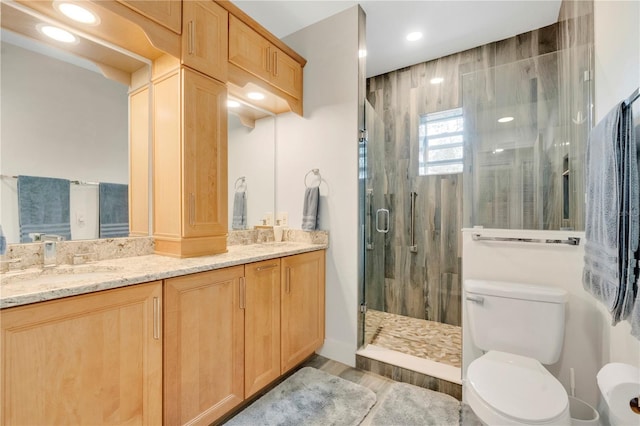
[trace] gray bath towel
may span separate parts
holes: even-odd
[[[20,237],[20,242],[31,242],[30,233],[42,233],[62,236],[66,240],[71,239],[70,216],[70,181],[65,179],[25,176],[19,176],[17,182]]]
[[[129,217],[128,194],[128,185],[124,184],[104,183],[99,183],[99,232],[100,238],[105,238],[128,237],[129,233]]]
[[[620,122],[622,114],[622,105],[620,104],[609,113],[590,133],[586,156],[586,196],[585,251],[583,275],[583,287],[605,304],[612,316],[614,324],[618,322],[616,311],[621,290],[619,267],[620,211],[621,200],[620,187]]]
[[[638,217],[639,202],[638,153],[637,139],[633,136],[632,119],[632,109],[621,103],[615,108],[592,130],[587,148],[587,166],[586,227],[585,264],[583,272],[583,286],[592,294],[606,305],[612,317],[612,325],[624,319],[629,319],[632,323],[632,332],[637,338],[640,333],[640,323],[634,325],[634,319],[640,315],[633,311],[638,291],[636,280],[638,275],[637,264],[640,224]]]
[[[637,276],[637,260],[639,240],[639,230],[640,226],[638,214],[640,199],[639,192],[640,188],[638,172],[638,164],[637,139],[633,127],[633,111],[631,106],[624,106],[621,123],[622,143],[623,141],[621,164],[622,175],[621,236],[621,286],[626,287],[619,301],[621,305],[620,312],[620,319],[628,318],[632,311],[636,294],[638,290],[636,282]]]
[[[302,230],[311,231],[317,229],[318,221],[319,192],[319,186],[306,188],[304,198],[303,214],[302,223]]]
[[[232,224],[232,230],[242,230],[246,229],[247,225],[247,200],[246,191],[236,191],[234,197]]]
[[[630,218],[629,243],[629,253],[627,287],[628,291],[636,295],[628,298],[634,305],[630,308],[631,312],[628,319],[631,324],[631,334],[640,340],[640,286],[638,283],[640,251],[640,172],[637,167],[640,162],[640,108],[636,108],[634,112],[630,106],[629,111],[631,133],[629,138],[631,142],[629,151],[631,156],[630,159],[631,180],[636,179],[635,185],[631,181],[629,187],[631,194],[629,198],[630,202],[629,216]],[[635,175],[633,171],[635,163]]]

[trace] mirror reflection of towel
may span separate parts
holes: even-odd
[[[304,198],[303,214],[302,225],[302,230],[311,231],[317,229],[318,221],[319,192],[319,186],[306,188]]]
[[[18,202],[20,237],[20,242],[25,243],[32,242],[29,233],[42,233],[62,236],[66,240],[71,239],[70,215],[70,181],[65,179],[28,176],[18,176],[17,186],[18,190]]]
[[[129,237],[129,225],[128,188],[127,184],[99,183],[99,228],[100,238],[104,238]]]
[[[236,191],[234,197],[233,213],[232,222],[232,230],[242,230],[246,229],[247,221],[247,202],[246,191]]]

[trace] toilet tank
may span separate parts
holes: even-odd
[[[465,304],[470,331],[474,344],[483,351],[496,350],[531,357],[545,364],[555,363],[559,358],[562,348],[564,336],[564,317],[567,292],[560,288],[538,285],[507,282],[472,280],[465,280],[464,286],[465,294]]]

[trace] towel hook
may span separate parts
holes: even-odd
[[[237,192],[244,184],[246,190],[246,180],[245,176],[242,176],[235,180],[234,187]],[[240,185],[237,184],[240,182]]]
[[[318,179],[318,185],[317,185],[319,188],[322,178],[318,168],[314,168],[307,172],[304,179],[305,187],[309,188],[309,186],[307,183],[307,177],[311,174],[313,173]]]

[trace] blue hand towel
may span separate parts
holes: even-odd
[[[319,186],[306,188],[304,198],[303,214],[302,223],[302,230],[311,231],[317,229],[318,222],[319,190]]]
[[[18,190],[18,202],[20,237],[22,243],[33,242],[28,233],[42,233],[62,236],[66,240],[71,239],[70,216],[70,180],[62,179],[28,176],[18,176],[17,186]]]
[[[247,223],[247,202],[246,191],[236,191],[234,197],[232,224],[232,230],[242,230],[246,229]]]
[[[99,183],[99,232],[100,238],[105,238],[128,237],[129,233],[129,219],[128,196],[128,184]]]
[[[620,207],[621,199],[619,178],[620,174],[620,162],[619,129],[622,112],[622,103],[613,109],[590,133],[586,154],[586,197],[585,252],[583,274],[583,287],[603,303],[612,314],[614,323],[618,321],[615,314],[620,294],[619,271]]]

